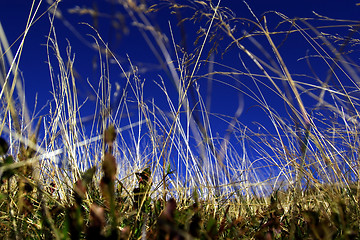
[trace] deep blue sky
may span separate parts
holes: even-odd
[[[49,29],[48,15],[44,15],[31,29],[27,38],[21,58],[20,69],[25,80],[27,102],[32,110],[36,92],[39,94],[38,103],[38,109],[51,99],[51,87],[48,67],[46,63],[46,47],[44,46]],[[249,1],[248,2],[255,14],[259,17],[268,10],[280,11],[289,17],[313,17],[312,11],[331,17],[359,20],[360,7],[355,6],[357,1],[319,0],[289,1],[282,0],[278,1]],[[81,97],[85,98],[91,94],[86,79],[95,84],[100,74],[92,71],[92,61],[98,54],[82,44],[61,22],[56,20],[56,29],[63,56],[65,56],[66,38],[70,41],[73,51],[76,55],[75,66],[81,76],[78,86]],[[27,18],[32,1],[26,0],[0,1],[0,20],[10,43],[14,42],[24,30]],[[136,64],[140,62],[151,63],[157,62],[136,30],[131,29],[130,35],[123,38],[116,47],[116,52],[121,59],[126,59],[127,53],[131,60]],[[302,73],[307,71],[304,62],[300,63],[296,59],[305,56],[308,47],[301,38],[292,37],[282,49],[282,53],[292,73]],[[236,92],[218,84],[213,97],[213,112],[233,115],[235,110],[238,96]],[[77,23],[92,19],[67,14],[66,9],[76,6],[93,6],[90,0],[75,1],[69,0],[63,0],[59,7],[68,19],[88,41],[92,39],[85,34],[94,33],[87,27]],[[259,108],[253,107],[255,103],[249,99],[245,98],[245,113],[239,119],[245,124],[249,124],[254,121],[261,121],[262,112]],[[237,16],[251,18],[248,10],[241,0],[223,0],[220,5],[230,7]],[[239,51],[235,49],[225,55],[222,61],[219,56],[215,60],[235,67],[240,63],[237,58]],[[140,78],[146,78],[148,83],[158,79],[157,71],[141,74]],[[161,27],[167,32],[167,22],[170,18],[167,14],[158,16]],[[102,11],[113,11],[112,6],[101,1],[97,1]],[[152,88],[146,92],[148,99],[161,93],[160,89]],[[105,20],[102,25],[104,39],[110,39]],[[326,69],[317,65],[321,77],[326,76]],[[285,108],[282,101],[274,102],[273,107]],[[112,78],[121,84],[121,78],[115,71]],[[44,12],[48,5],[44,2],[39,13]],[[20,42],[16,42],[11,50],[15,52]],[[264,94],[272,94],[265,90]],[[284,52],[284,48],[290,50]],[[193,42],[194,36],[190,37]],[[223,133],[224,129],[218,131]],[[167,78],[163,73],[162,77]]]

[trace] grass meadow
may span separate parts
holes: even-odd
[[[359,67],[358,63],[359,21],[331,18],[317,14],[303,18],[290,19],[282,13],[270,11],[260,16],[255,15],[248,4],[243,5],[248,17],[238,17],[229,9],[210,1],[155,1],[153,5],[146,1],[117,0],[112,4],[121,10],[121,14],[102,13],[97,7],[63,9],[61,1],[33,2],[25,31],[14,46],[8,43],[6,34],[0,24],[0,80],[1,84],[0,139],[0,238],[5,239],[347,239],[360,239],[359,139],[357,129],[359,125]],[[29,109],[25,93],[26,79],[22,78],[20,61],[27,35],[39,17],[49,18],[49,31],[44,50],[47,56],[52,99],[36,113]],[[96,83],[86,82],[94,97],[92,102],[81,98],[71,41],[64,50],[56,31],[58,22],[66,23],[64,11],[77,16],[85,16],[93,20],[82,24],[88,29],[89,48],[97,54],[97,73],[100,77]],[[132,61],[132,55],[121,56],[108,46],[94,20],[109,17],[116,31],[125,32],[127,28],[136,29],[160,66],[155,78],[145,80],[144,67]],[[246,125],[240,117],[251,113],[249,102],[261,110],[262,118]],[[220,85],[230,90],[239,100],[235,102],[227,102],[218,97],[216,89]],[[164,32],[159,28],[160,16],[166,13],[175,19]],[[303,53],[298,65],[288,64],[288,53],[300,49]],[[235,106],[233,115],[212,109],[222,104]],[[161,93],[147,98],[149,81]],[[114,84],[114,67],[122,77],[122,85]],[[49,4],[45,12],[38,11],[38,4]],[[84,108],[93,110],[90,115],[83,115]],[[196,31],[186,31],[189,26]]]

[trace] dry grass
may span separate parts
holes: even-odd
[[[2,238],[15,239],[41,239],[45,238],[68,239],[146,239],[227,239],[359,239],[359,205],[360,187],[358,179],[358,101],[359,65],[350,58],[358,43],[356,36],[359,22],[322,17],[290,19],[278,12],[268,12],[258,18],[246,3],[250,18],[237,18],[231,10],[207,1],[177,4],[167,1],[150,6],[144,1],[118,1],[126,14],[110,16],[125,32],[127,23],[139,31],[159,62],[163,75],[154,81],[163,94],[152,100],[144,99],[146,82],[138,73],[143,70],[131,61],[129,56],[125,64],[102,38],[97,22],[99,16],[109,16],[94,9],[78,8],[68,10],[73,14],[89,14],[94,20],[94,24],[87,23],[93,41],[86,44],[98,52],[99,80],[96,87],[89,82],[96,100],[92,103],[79,100],[74,59],[69,42],[65,57],[59,47],[54,20],[58,18],[65,22],[59,2],[53,2],[45,13],[50,13],[50,29],[46,45],[53,95],[45,116],[31,117],[25,101],[24,87],[18,71],[22,50],[28,31],[36,21],[38,6],[34,5],[18,49],[10,48],[0,25],[1,87],[0,97],[2,101],[0,154],[1,160],[0,230]],[[240,122],[239,117],[246,113],[241,97],[233,117],[211,111],[213,87],[221,84],[254,102],[269,120],[249,127]],[[293,73],[288,66],[284,47],[293,35],[304,40],[304,49],[310,48],[311,54],[304,57],[313,76]],[[170,23],[170,37],[157,28],[154,16],[170,9],[178,18],[177,26],[181,29],[191,23],[200,29],[194,36],[181,34],[177,40]],[[115,99],[111,97],[114,91],[110,64],[117,65],[125,80]],[[226,56],[230,52],[240,52],[239,58],[234,66],[214,56]],[[228,131],[222,136],[217,136],[213,121],[222,120]],[[335,26],[343,30],[352,29],[348,36],[332,35]],[[94,114],[89,117],[83,117],[80,110],[86,107],[94,108]],[[327,74],[317,73],[317,64],[326,66]],[[190,40],[194,42],[194,49],[183,44]],[[169,89],[170,79],[177,91]],[[78,35],[77,29],[68,25],[69,29]],[[125,15],[132,24],[121,21]],[[200,88],[206,89],[206,95]]]

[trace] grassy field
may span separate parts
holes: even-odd
[[[0,143],[0,239],[360,239],[359,139],[357,133],[359,117],[358,109],[359,69],[357,53],[359,22],[316,15],[312,17],[291,19],[278,12],[269,12],[262,16],[255,16],[248,5],[249,18],[237,18],[230,9],[217,6],[210,1],[197,1],[189,5],[164,1],[157,5],[146,5],[146,1],[118,1],[124,11],[124,16],[114,15],[112,20],[121,22],[125,15],[129,25],[138,30],[159,62],[159,77],[154,82],[163,94],[156,99],[145,99],[146,86],[141,67],[132,63],[130,55],[126,60],[130,70],[125,69],[117,54],[110,49],[95,25],[87,23],[93,42],[89,44],[98,55],[99,82],[95,85],[88,83],[95,97],[94,103],[80,100],[70,42],[64,56],[58,42],[54,19],[64,21],[60,2],[53,2],[44,14],[49,14],[50,28],[46,46],[53,99],[38,113],[31,113],[27,106],[23,80],[19,71],[23,45],[27,40],[27,32],[42,13],[37,12],[36,3],[30,13],[26,31],[19,37],[19,49],[10,48],[0,25],[0,78],[1,82]],[[221,112],[211,112],[211,102],[216,100],[215,83],[223,85],[252,101],[261,109],[267,122],[246,126],[239,119],[245,112],[241,100],[237,103],[222,103],[237,105],[234,115],[228,116]],[[310,74],[298,74],[303,71],[288,67],[285,46],[294,37],[303,39],[304,46],[296,46],[311,52],[300,60],[306,63]],[[178,19],[173,24],[182,29],[190,24],[200,31],[178,35],[166,34],[157,28],[157,19],[164,12],[171,13]],[[125,84],[117,91],[109,65],[117,66],[123,77]],[[87,15],[94,19],[105,15],[95,9],[69,9],[72,14]],[[241,53],[237,60],[236,68],[224,60],[229,52]],[[214,119],[221,120],[226,131],[219,137]],[[91,116],[84,117],[81,113],[83,106],[95,110]],[[191,42],[194,49],[184,47],[184,42]],[[168,89],[170,80],[175,89]]]

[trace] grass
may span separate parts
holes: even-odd
[[[125,15],[138,30],[159,62],[162,75],[155,82],[163,94],[152,100],[145,99],[146,85],[139,73],[141,69],[128,58],[129,71],[125,70],[124,64],[102,37],[96,22],[98,16],[108,16],[95,9],[69,9],[72,14],[89,14],[94,20],[94,24],[86,23],[92,33],[90,46],[98,52],[100,79],[97,86],[89,85],[95,97],[94,112],[90,117],[82,117],[82,108],[88,105],[87,100],[81,101],[77,89],[75,62],[69,42],[66,56],[62,56],[54,21],[57,17],[64,21],[60,2],[54,2],[47,10],[51,27],[47,39],[47,61],[51,78],[53,98],[45,108],[46,114],[37,113],[31,116],[25,100],[24,87],[18,70],[23,47],[28,31],[37,20],[38,9],[34,1],[25,32],[19,37],[20,45],[15,52],[7,43],[5,32],[0,31],[1,49],[1,104],[0,173],[1,183],[0,206],[0,236],[4,239],[311,239],[359,239],[360,227],[358,165],[358,64],[351,59],[352,54],[356,57],[358,22],[322,17],[290,19],[278,12],[269,12],[258,18],[245,3],[250,18],[236,18],[232,11],[208,1],[200,1],[190,4],[167,1],[152,6],[134,1],[120,1],[125,13],[110,17],[124,32],[127,24],[120,24]],[[311,54],[304,57],[312,75],[293,73],[289,68],[283,48],[293,35],[304,38],[304,48],[310,47]],[[211,88],[219,84],[237,92],[240,98],[235,114],[231,116],[210,111],[215,91]],[[178,18],[177,26],[182,29],[192,23],[200,29],[194,36],[183,33],[177,36],[172,30],[169,37],[157,28],[153,17],[169,10]],[[246,113],[240,96],[256,103],[270,122],[256,122],[255,127],[242,124],[238,118]],[[115,100],[111,98],[114,86],[110,69],[110,61],[119,68],[125,81]],[[225,56],[233,51],[241,53],[235,67],[215,60],[214,56]],[[217,137],[214,125],[220,119],[227,128],[223,136]],[[339,27],[342,34],[346,28],[354,29],[346,36],[332,34],[332,27]],[[316,71],[326,65],[327,75]],[[69,29],[81,37],[76,29],[68,25]],[[187,41],[192,41],[194,48],[186,47]],[[177,91],[169,88],[170,79]],[[206,89],[206,95],[200,88]]]

